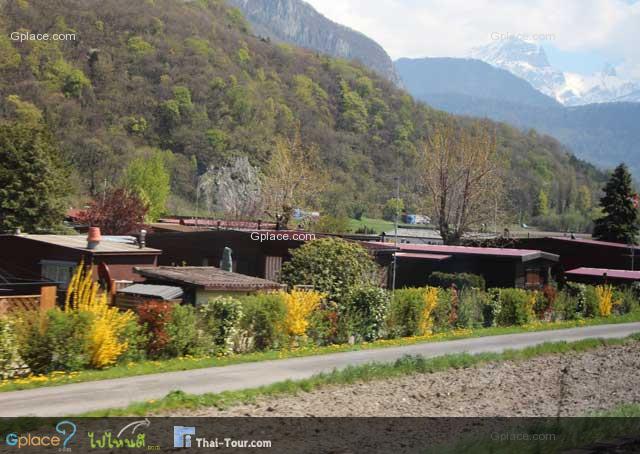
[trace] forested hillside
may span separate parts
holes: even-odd
[[[394,176],[401,175],[403,196],[410,207],[419,208],[420,200],[414,189],[418,179],[416,162],[421,143],[445,123],[470,121],[427,108],[387,81],[360,66],[285,45],[278,45],[255,37],[239,11],[218,0],[183,1],[173,0],[19,0],[0,3],[0,117],[3,121],[44,122],[58,140],[67,161],[73,166],[76,202],[101,193],[105,185],[116,185],[129,162],[155,148],[171,151],[163,154],[171,171],[171,192],[184,210],[194,205],[196,178],[211,166],[226,166],[234,157],[247,156],[252,164],[264,169],[280,136],[292,137],[299,127],[303,144],[316,144],[321,159],[318,170],[330,176],[316,208],[335,214],[352,214],[357,211],[378,215],[384,202],[394,194]],[[560,213],[578,207],[579,194],[587,195],[589,208],[595,201],[604,176],[592,167],[573,158],[556,140],[533,133],[523,134],[511,127],[486,121],[483,126],[497,133],[499,149],[505,157],[507,199],[504,204],[513,216],[532,216],[541,191],[548,197],[550,207]],[[76,41],[10,41],[9,33],[22,30],[43,33],[75,33]]]

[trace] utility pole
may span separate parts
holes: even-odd
[[[398,231],[399,213],[400,209],[399,205],[400,195],[400,180],[399,176],[395,176],[396,184],[396,209],[394,223],[394,242],[396,251],[394,252],[393,259],[392,285],[392,297],[396,296],[395,295],[396,281],[397,259],[398,237]]]

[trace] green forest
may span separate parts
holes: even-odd
[[[239,11],[218,0],[179,1],[175,0],[19,0],[0,3],[0,123],[20,126],[20,136],[29,135],[23,128],[33,128],[50,137],[59,153],[68,187],[63,194],[66,206],[80,207],[126,181],[157,186],[149,168],[158,168],[157,181],[167,180],[168,196],[161,189],[146,196],[157,199],[152,215],[192,213],[196,206],[198,178],[211,169],[228,168],[246,158],[250,167],[266,173],[280,140],[298,141],[318,156],[309,162],[313,172],[328,180],[318,184],[313,198],[299,201],[301,207],[337,217],[381,217],[386,202],[396,194],[394,179],[399,175],[404,206],[413,211],[429,210],[419,192],[421,145],[440,129],[454,123],[457,128],[477,128],[477,120],[445,114],[414,100],[405,92],[361,66],[255,36]],[[507,222],[536,222],[550,228],[585,230],[589,227],[606,175],[589,164],[579,160],[555,140],[532,131],[523,132],[504,124],[483,120],[478,124],[495,136],[505,188],[500,211]],[[14,31],[75,34],[76,40],[16,42],[9,38]]]

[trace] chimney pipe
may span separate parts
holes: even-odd
[[[139,248],[142,249],[145,247],[146,243],[146,237],[147,231],[143,229],[140,231],[139,240]]]
[[[87,241],[87,248],[90,249],[94,249],[97,247],[101,240],[101,235],[100,228],[98,227],[89,227]]]

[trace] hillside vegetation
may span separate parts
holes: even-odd
[[[384,203],[394,194],[394,176],[401,175],[403,197],[409,209],[421,209],[415,187],[418,182],[417,159],[422,141],[449,122],[469,122],[422,105],[384,79],[358,65],[255,37],[239,11],[218,0],[181,1],[173,0],[20,0],[0,3],[0,118],[4,121],[43,122],[51,129],[73,170],[76,200],[84,200],[119,182],[128,163],[155,148],[170,151],[163,154],[170,169],[172,198],[182,207],[193,207],[197,176],[212,166],[223,166],[236,156],[247,156],[252,164],[264,169],[272,153],[278,136],[291,137],[299,127],[303,143],[316,145],[321,157],[318,171],[331,176],[315,208],[338,215],[364,211],[367,217],[378,216]],[[496,133],[499,150],[504,157],[507,198],[504,205],[513,218],[533,215],[540,191],[544,191],[551,208],[560,213],[576,208],[581,194],[595,203],[603,177],[595,168],[572,157],[556,140],[531,132],[526,135],[507,125],[484,121],[482,126]],[[27,30],[36,33],[75,33],[75,41],[10,41],[10,32]]]

